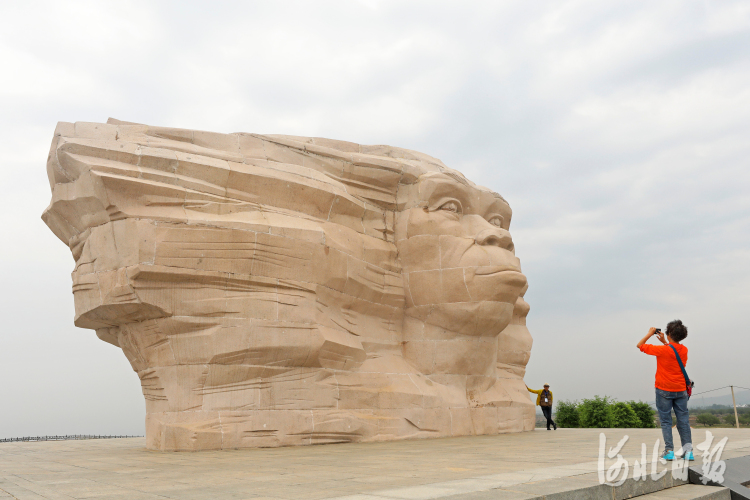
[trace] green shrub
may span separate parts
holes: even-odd
[[[557,405],[555,416],[555,421],[558,426],[562,428],[575,428],[580,427],[580,423],[578,409],[578,401],[559,401]]]
[[[732,425],[736,425],[736,422],[734,413],[729,413],[722,416],[725,423]]]
[[[739,420],[740,425],[750,425],[750,413],[744,413],[738,411],[737,420]],[[737,422],[736,421],[733,411],[731,414],[724,415],[723,418],[724,422],[730,425],[735,426]]]
[[[641,422],[636,413],[628,403],[622,402],[616,402],[611,404],[612,427],[619,428],[638,428],[641,426]]]
[[[580,426],[586,428],[607,428],[612,427],[612,417],[611,400],[607,396],[603,397],[597,395],[592,399],[583,399],[578,407]]]
[[[701,413],[696,418],[696,422],[705,426],[711,426],[719,424],[720,422],[719,418],[714,415],[710,413]]]
[[[650,404],[640,401],[629,401],[628,403],[636,414],[640,422],[639,428],[656,428],[655,419],[655,411]]]

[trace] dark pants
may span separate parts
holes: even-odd
[[[541,406],[541,407],[543,414],[547,421],[547,428],[549,431],[551,425],[555,427],[556,427],[556,425],[552,419],[551,408],[551,406]]]

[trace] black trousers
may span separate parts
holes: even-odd
[[[556,425],[552,419],[551,408],[551,406],[541,406],[541,407],[543,414],[547,421],[547,428],[549,431],[551,425],[556,427]]]

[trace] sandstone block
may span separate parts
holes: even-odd
[[[528,287],[509,230],[512,212],[506,200],[424,153],[386,146],[368,146],[321,138],[238,133],[228,134],[148,126],[111,120],[107,123],[58,123],[46,166],[53,197],[41,218],[69,248],[76,262],[72,275],[76,326],[95,330],[99,338],[121,349],[140,379],[146,405],[147,447],[158,450],[192,450],[299,445],[519,432],[534,429],[534,408],[524,388],[523,377],[533,341],[524,321],[530,309],[522,297]]]

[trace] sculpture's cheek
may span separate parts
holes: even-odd
[[[461,224],[458,217],[452,214],[441,211],[428,211],[421,207],[414,207],[397,215],[402,221],[400,232],[397,225],[397,240],[403,238],[409,238],[421,235],[449,235],[457,237],[471,237],[466,230]]]
[[[440,235],[439,240],[441,268],[448,268],[486,266],[491,265],[492,261],[489,254],[486,249],[476,244],[474,238],[468,237],[457,237],[450,235]]]
[[[497,345],[494,338],[472,336],[474,337],[460,336],[449,340],[433,341],[409,341],[404,343],[404,354],[415,366],[420,372],[428,374],[455,375],[468,375],[493,376],[496,362],[496,353]]]

